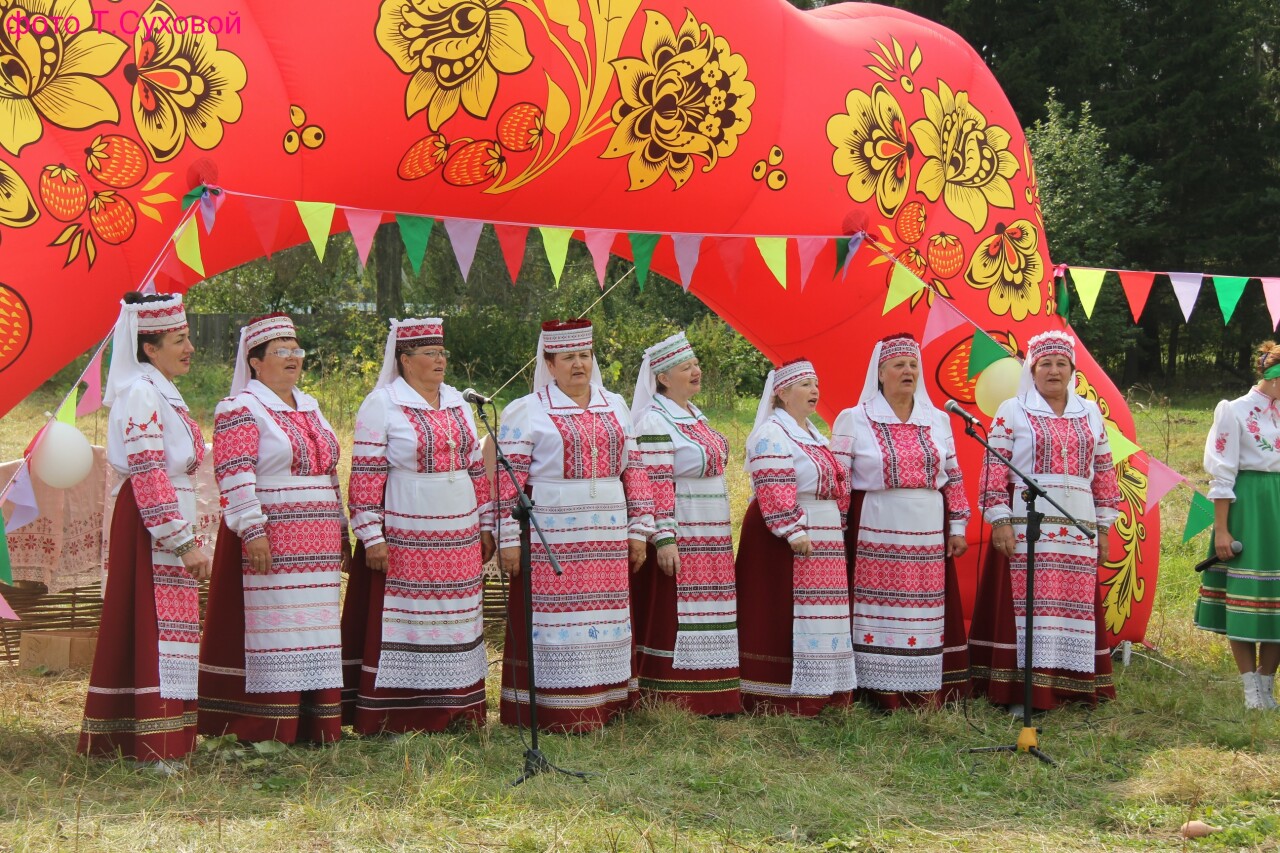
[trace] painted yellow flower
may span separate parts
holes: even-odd
[[[1007,225],[999,224],[994,234],[981,242],[970,261],[965,280],[975,288],[988,290],[988,305],[992,313],[998,316],[1011,314],[1013,320],[1020,321],[1030,314],[1039,314],[1041,299],[1040,288],[1044,271],[1043,261],[1038,251],[1038,232],[1034,224],[1024,218]]]
[[[16,228],[23,228],[34,224],[40,215],[32,193],[16,170],[0,159],[0,224]]]
[[[696,157],[705,161],[701,171],[710,171],[721,157],[735,153],[739,136],[749,129],[756,88],[747,78],[748,67],[742,55],[732,53],[729,43],[688,13],[678,32],[664,15],[648,10],[640,57],[624,57],[611,61],[618,77],[621,97],[614,103],[611,115],[616,127],[602,158],[630,157],[628,168],[631,190],[645,189],[668,173],[678,189],[692,176]]]
[[[67,129],[84,129],[103,122],[119,122],[119,109],[106,88],[96,79],[112,72],[127,47],[121,39],[96,28],[89,0],[0,0],[0,145],[14,155],[43,136],[43,121]]]
[[[486,118],[495,98],[500,74],[517,74],[533,63],[520,18],[501,0],[383,0],[376,28],[376,41],[401,70],[412,75],[406,92],[405,107],[407,119],[425,109],[430,130],[436,131],[457,112],[459,105],[476,118]]]
[[[923,95],[926,118],[912,123],[911,128],[917,148],[927,158],[919,172],[915,188],[932,202],[942,197],[946,206],[955,216],[969,224],[976,234],[986,226],[990,206],[1012,209],[1014,201],[1009,179],[1019,171],[1016,157],[1007,150],[1011,137],[1005,129],[995,125],[988,125],[983,114],[970,104],[967,91],[954,93],[945,82],[940,81],[937,94],[924,88]]]
[[[848,177],[847,189],[850,197],[859,202],[866,202],[874,195],[881,214],[892,219],[905,199],[910,183],[910,160],[914,153],[914,147],[908,138],[906,124],[900,106],[882,83],[876,83],[870,95],[858,90],[851,90],[846,97],[846,113],[831,116],[826,125],[827,139],[836,148],[831,162],[837,174]]]

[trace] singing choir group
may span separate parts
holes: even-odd
[[[532,643],[518,597],[509,609],[502,663],[500,720],[511,725],[530,723],[528,658],[535,664],[539,727],[581,733],[598,728],[645,696],[709,716],[747,712],[813,715],[859,696],[883,708],[932,707],[973,690],[1005,706],[1021,703],[1027,543],[1022,488],[1009,463],[1033,475],[1064,508],[1102,536],[1116,518],[1121,494],[1098,405],[1075,394],[1074,339],[1049,331],[1030,340],[1019,394],[1001,405],[990,426],[991,453],[980,471],[979,507],[993,530],[967,637],[953,560],[965,552],[969,510],[949,419],[929,400],[919,346],[909,334],[890,335],[875,346],[858,403],[838,415],[829,441],[809,421],[819,401],[819,380],[808,360],[792,361],[769,373],[744,454],[752,491],[735,560],[725,473],[731,447],[692,401],[702,385],[699,361],[682,332],[646,350],[631,405],[603,387],[588,320],[543,323],[532,392],[504,408],[497,441],[516,475],[489,480],[472,408],[445,380],[448,357],[440,318],[391,320],[380,377],[358,411],[344,513],[337,437],[313,398],[298,388],[305,354],[289,316],[272,314],[242,327],[230,395],[216,407],[212,451],[223,519],[213,555],[195,533],[194,475],[206,452],[205,439],[173,381],[189,371],[192,348],[181,296],[128,294],[116,326],[107,386],[109,463],[124,476],[111,524],[106,599],[78,748],[85,754],[124,757],[165,773],[177,772],[200,734],[320,745],[339,739],[344,725],[365,736],[485,724],[484,565],[494,555],[511,576],[520,572],[519,530],[511,515],[519,487],[531,496],[559,575],[537,536],[531,549]],[[1273,574],[1230,553],[1233,536],[1245,542],[1245,557],[1277,553],[1273,520],[1280,509],[1280,350],[1266,351],[1259,364],[1265,378],[1247,397],[1219,406],[1209,449],[1219,516],[1214,545],[1223,562],[1207,573],[1196,623],[1230,637],[1252,707],[1270,703],[1278,644]],[[1051,511],[1036,549],[1034,708],[1115,697],[1097,582],[1099,545]],[[212,578],[201,632],[199,581]]]

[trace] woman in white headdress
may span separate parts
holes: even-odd
[[[1058,517],[1054,507],[1041,499],[1036,508],[1047,515],[1036,543],[1033,660],[1033,708],[1046,710],[1072,701],[1095,705],[1099,699],[1115,698],[1098,575],[1101,545],[1119,512],[1120,494],[1105,424],[1097,404],[1075,394],[1075,339],[1062,331],[1049,331],[1030,338],[1018,395],[1000,405],[989,430],[989,441],[999,456],[986,455],[980,486],[980,506],[992,529],[991,548],[982,572],[970,629],[970,653],[974,690],[1022,715],[1027,541],[1024,485],[1005,464],[1007,460],[1034,478],[1065,509],[1097,533],[1092,540]]]
[[[194,530],[196,503],[192,479],[206,453],[204,440],[173,380],[189,371],[193,348],[181,296],[126,294],[115,329],[104,401],[109,407],[107,461],[125,478],[118,492],[112,522],[105,600],[78,748],[82,754],[126,757],[160,773],[174,774],[195,744],[197,668],[199,641],[199,581],[209,577],[210,559]]]
[[[729,503],[724,473],[729,451],[726,438],[710,426],[706,417],[690,400],[701,388],[702,368],[683,331],[644,351],[631,412],[641,455],[653,489],[656,527],[644,568],[632,576],[632,598],[636,637],[636,666],[641,694],[679,705],[699,714],[720,715],[740,712],[735,578]]]
[[[355,700],[351,721],[357,734],[440,731],[455,723],[484,725],[487,660],[483,637],[483,565],[495,551],[489,490],[472,410],[457,390],[444,382],[448,357],[441,318],[391,320],[381,375],[357,414],[348,498],[353,530],[362,545],[352,562],[344,603],[343,630],[347,645],[346,694]]]
[[[285,314],[271,314],[242,327],[231,392],[215,409],[214,457],[223,510],[200,658],[199,731],[206,735],[234,734],[243,742],[265,741],[327,743],[341,736],[342,659],[339,602],[341,578],[350,553],[337,475],[340,444],[314,398],[297,388],[306,351],[299,347],[293,321]]]
[[[592,349],[592,327],[589,320],[543,323],[532,393],[509,404],[502,414],[498,443],[514,468],[520,488],[531,493],[536,513],[564,575],[556,576],[535,533],[532,547],[533,643],[539,727],[552,731],[586,732],[600,727],[634,701],[629,573],[642,566],[649,537],[654,533],[652,493],[634,436],[629,410],[621,397],[603,388]],[[530,724],[526,631],[520,582],[514,582],[510,599],[502,673],[501,720],[506,725]],[[519,529],[511,514],[517,492],[504,472],[498,470],[501,567],[514,577],[520,571]]]
[[[747,439],[746,466],[755,493],[743,521],[736,564],[738,601],[741,686],[744,710],[813,716],[829,705],[847,705],[856,686],[843,532],[850,496],[846,469],[834,458],[828,442],[809,420],[819,401],[818,378],[811,363],[801,358],[768,373],[753,431]]]
[[[887,337],[875,345],[858,405],[842,411],[832,426],[832,446],[835,456],[849,472],[853,493],[846,539],[852,601],[852,631],[860,693],[884,708],[938,705],[968,686],[968,669],[963,614],[953,559],[966,551],[965,529],[970,513],[947,414],[934,407],[923,384],[919,344],[907,333]]]

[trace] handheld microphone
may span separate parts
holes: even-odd
[[[467,388],[461,393],[464,401],[480,406],[488,405],[494,402],[491,398],[483,395],[479,393],[472,388]]]
[[[944,409],[948,412],[959,417],[968,423],[977,426],[981,425],[980,420],[966,411],[954,400],[948,400],[944,405]]]
[[[1202,572],[1209,568],[1217,563],[1221,562],[1215,554],[1210,556],[1196,564],[1194,568],[1195,572]],[[1242,554],[1243,546],[1240,541],[1236,540],[1231,543],[1231,549],[1234,555]]]

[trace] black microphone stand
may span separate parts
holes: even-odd
[[[1096,534],[1059,505],[1035,480],[1022,472],[1008,459],[1003,463],[1024,482],[1023,497],[1027,511],[1026,535],[1027,543],[1023,682],[1024,692],[1022,729],[1015,744],[968,748],[967,753],[1004,752],[1025,752],[1054,767],[1057,763],[1038,747],[1039,728],[1032,726],[1033,694],[1033,661],[1035,550],[1044,516],[1036,507],[1036,500],[1042,497],[1061,513],[1063,517],[1090,539],[1096,538]],[[965,433],[978,442],[992,455],[999,456],[986,440],[976,432],[974,421],[966,418]]]
[[[562,768],[551,763],[539,748],[538,712],[533,643],[533,623],[531,565],[531,526],[536,529],[555,575],[562,575],[562,570],[533,511],[534,506],[530,498],[520,486],[510,462],[502,450],[484,407],[480,405],[477,410],[495,448],[497,464],[507,473],[516,495],[516,505],[512,510],[512,516],[517,520],[520,530],[520,573],[522,577],[523,600],[526,634],[526,659],[531,730],[531,741],[524,754],[523,772],[511,785],[517,786],[539,774],[553,771],[587,781],[588,773]],[[516,698],[517,717],[519,721],[519,702]],[[496,404],[491,401],[494,411],[496,419]]]

